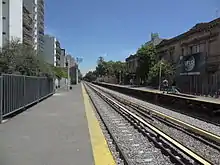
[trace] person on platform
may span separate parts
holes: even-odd
[[[168,80],[164,79],[166,80],[163,80],[163,89],[164,89],[163,93],[165,93],[165,91],[168,91],[168,85],[169,87]]]

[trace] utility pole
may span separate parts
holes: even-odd
[[[69,91],[70,83],[70,61],[68,59],[68,89]]]
[[[163,63],[161,61],[160,63],[159,76],[159,82],[158,89],[160,92],[161,84],[161,77],[162,67]]]
[[[78,84],[78,63],[76,66],[76,84]]]
[[[67,90],[69,90],[70,82],[70,62],[68,58],[66,62],[67,72]]]
[[[83,59],[78,57],[76,59],[76,84],[78,84],[78,67],[79,63],[81,63]]]

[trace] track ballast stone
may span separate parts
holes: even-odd
[[[140,133],[126,120],[111,107],[106,103],[90,89],[88,87],[88,90],[97,108],[107,125],[107,127],[111,129],[112,133],[116,140],[118,145],[122,148],[123,151],[126,155],[130,163],[136,165],[156,165],[160,164],[167,165],[173,164],[168,157],[162,154],[160,150],[153,145],[153,143],[149,142],[147,138],[145,137]]]
[[[179,130],[169,126],[155,119],[153,121],[147,118],[144,118],[149,122],[164,132],[178,141],[182,144],[188,147],[188,148],[202,156],[204,158],[210,161],[214,164],[220,164],[220,152],[216,149],[206,144],[201,141],[196,139],[189,135]],[[135,98],[116,92],[102,87],[98,87],[101,89],[112,94],[130,101],[134,101],[138,104],[140,104],[144,105],[144,103],[151,107],[159,107],[159,106],[144,102]],[[197,125],[198,124],[206,123],[206,122],[187,116],[192,122],[189,124],[192,124],[206,130],[207,126]],[[170,114],[178,114],[181,116],[180,117],[184,114],[180,114],[176,112],[172,112],[174,113],[164,113],[166,114],[173,117],[177,117]],[[209,123],[208,130],[209,132],[211,127],[212,125],[215,130],[218,126]],[[177,118],[183,121],[187,121],[186,120],[185,118]],[[161,111],[161,107],[160,108],[156,108],[163,113],[165,111]],[[197,121],[193,122],[195,119]],[[188,123],[189,121],[189,120],[187,120]],[[163,109],[165,109],[166,108],[162,108]],[[170,110],[166,109],[170,111],[172,110]]]
[[[182,114],[160,106],[144,101],[138,99],[112,90],[100,86],[94,85],[97,87],[108,92],[113,93],[111,94],[116,94],[117,96],[128,100],[144,106],[147,107],[157,109],[157,111],[167,115],[185,122],[197,127],[205,130],[212,133],[217,135],[220,136],[220,126],[215,125],[211,123],[206,122],[192,117],[187,115]]]

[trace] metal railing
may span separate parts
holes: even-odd
[[[32,104],[36,103],[54,93],[54,86],[53,79],[51,79],[44,77],[25,76],[19,75],[3,74],[0,78],[0,123],[2,120],[2,118],[6,117],[11,114],[16,112],[29,106]]]

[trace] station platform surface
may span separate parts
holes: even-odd
[[[220,99],[218,98],[207,97],[201,96],[192,95],[181,93],[186,96],[194,97],[195,98],[191,98],[189,99],[196,100],[206,102],[217,104],[220,104]],[[127,88],[130,88],[138,90],[147,91],[157,93],[163,93],[163,92],[157,89],[154,89],[146,87],[134,87],[130,85],[125,85],[113,84],[109,84],[112,85],[119,86]],[[110,83],[105,83],[108,84]],[[180,95],[179,97],[181,97]],[[184,97],[183,95],[182,97]]]
[[[73,86],[71,91],[62,90],[50,97],[0,125],[0,164],[3,165],[104,165],[114,165],[115,163],[112,156],[98,122],[96,118],[88,96],[81,84]]]

